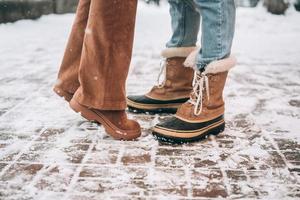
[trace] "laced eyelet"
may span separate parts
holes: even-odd
[[[206,92],[207,99],[209,102],[209,82],[208,75],[205,74],[200,72],[195,72],[193,83],[193,89],[192,93],[188,102],[192,104],[194,107],[194,114],[198,117],[201,113],[203,109],[203,96],[204,98],[203,92],[205,88]]]
[[[156,86],[159,88],[162,88],[165,84],[166,71],[166,67],[168,62],[166,59],[162,59],[160,63],[160,71],[157,78],[157,82]],[[164,74],[164,80],[162,81],[160,81],[162,74]]]

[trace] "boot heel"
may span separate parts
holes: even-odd
[[[225,123],[222,123],[222,124],[210,130],[207,134],[208,135],[215,135],[216,136],[225,130]]]
[[[81,116],[90,121],[96,121],[96,119],[94,115],[94,114],[89,111],[86,111],[86,108],[85,108],[78,103],[73,99],[72,99],[69,104],[72,109],[77,113],[80,113]]]

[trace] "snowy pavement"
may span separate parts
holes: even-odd
[[[238,199],[299,199],[300,193],[300,14],[290,9],[286,16],[275,16],[268,14],[261,8],[252,9],[240,8],[238,14],[236,35],[233,50],[239,61],[238,66],[231,72],[225,92],[226,104],[226,131],[217,137],[212,137],[205,141],[192,144],[173,146],[159,144],[152,136],[150,130],[152,125],[168,117],[137,114],[129,116],[138,120],[143,128],[142,138],[134,142],[115,141],[106,135],[102,127],[85,120],[71,111],[66,102],[54,95],[51,89],[55,79],[66,41],[74,15],[48,15],[36,21],[25,20],[10,24],[0,24],[0,200],[7,200],[58,200],[131,199],[147,200],[178,199],[182,200],[223,198]],[[159,8],[146,6],[142,3],[139,7],[134,53],[127,87],[130,94],[146,92],[155,82],[160,60],[159,54],[170,33],[168,10],[166,6]]]

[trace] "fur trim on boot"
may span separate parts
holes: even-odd
[[[228,71],[236,65],[237,61],[234,55],[224,59],[214,61],[207,65],[207,66],[204,72],[206,74],[215,74],[223,72]]]
[[[235,57],[235,56],[232,55],[224,59],[216,60],[208,64],[205,69],[204,74],[214,74],[222,72],[228,71],[236,65],[237,61]],[[197,48],[189,54],[184,63],[184,66],[187,67],[193,68],[195,71],[199,71],[198,70],[196,63],[197,58],[200,48]]]
[[[183,57],[185,58],[191,54],[191,52],[192,52],[196,49],[198,48],[196,47],[171,47],[173,48],[168,48],[164,49],[161,53],[161,56],[164,58]]]

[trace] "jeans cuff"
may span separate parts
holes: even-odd
[[[196,64],[197,68],[200,72],[204,72],[206,67],[210,62],[211,61],[202,61],[204,62],[200,62]]]

